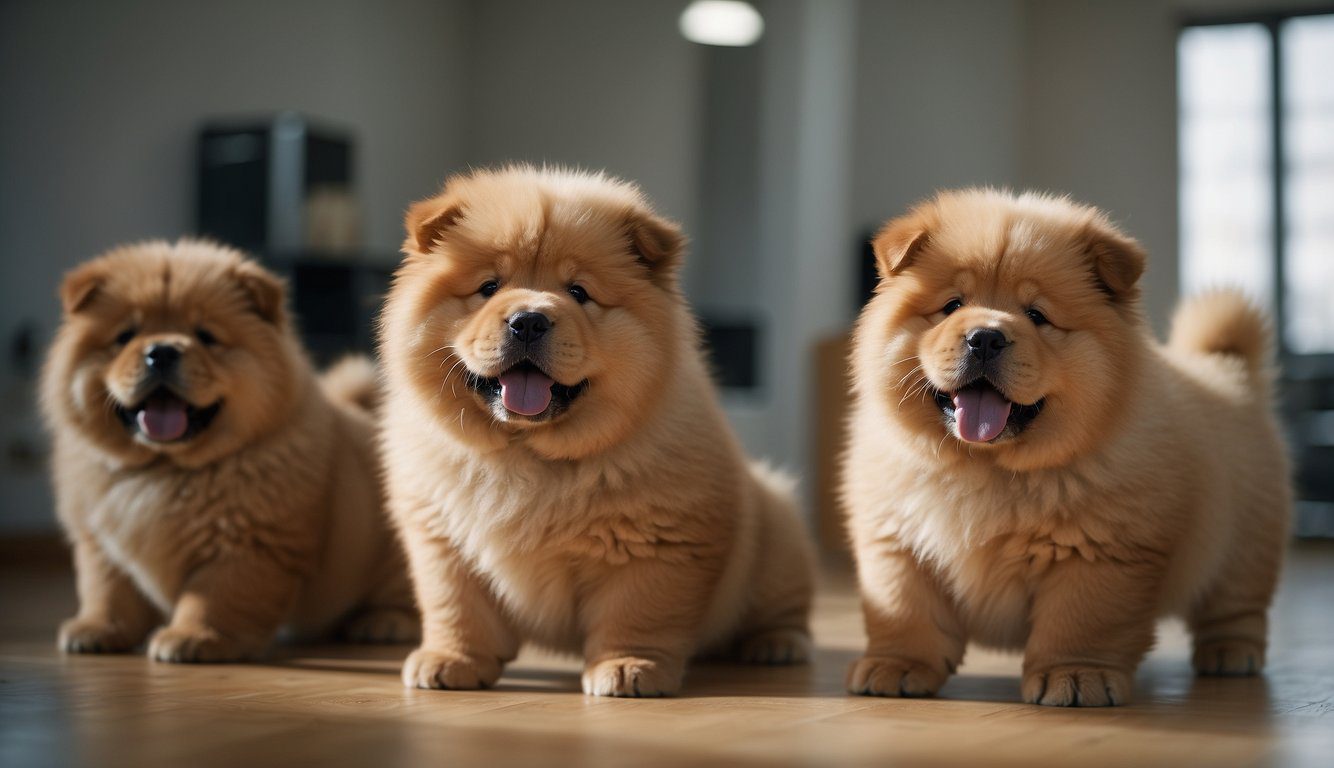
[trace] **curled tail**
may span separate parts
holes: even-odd
[[[1182,301],[1174,315],[1169,342],[1170,349],[1184,352],[1222,355],[1238,359],[1245,365],[1253,385],[1260,391],[1268,392],[1275,374],[1276,354],[1273,327],[1268,314],[1237,290],[1216,290]]]
[[[350,355],[341,359],[325,371],[320,378],[320,385],[328,397],[337,403],[351,406],[372,414],[377,408],[380,397],[380,391],[376,369],[371,359],[363,355]]]

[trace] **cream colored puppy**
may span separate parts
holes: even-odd
[[[336,631],[357,640],[414,640],[417,626],[403,556],[383,515],[369,404],[377,386],[369,361],[351,360],[319,378],[311,367],[285,311],[285,288],[278,278],[232,249],[186,240],[174,244],[158,241],[118,248],[71,271],[61,287],[65,316],[43,373],[42,404],[54,438],[52,465],[58,516],[73,546],[80,611],[60,628],[59,646],[70,653],[132,650],[152,633],[147,652],[160,661],[225,661],[257,656],[284,624],[301,638],[324,637]]]
[[[383,433],[392,512],[409,555],[423,620],[423,644],[403,666],[404,683],[421,688],[476,688],[494,683],[525,639],[585,657],[584,692],[600,695],[653,697],[678,691],[688,657],[705,651],[735,651],[752,662],[787,663],[806,659],[813,558],[784,480],[748,464],[719,407],[700,349],[698,331],[677,286],[684,239],[674,226],[655,215],[635,186],[599,175],[518,167],[454,178],[439,196],[413,205],[407,216],[406,254],[385,308],[381,346],[388,386]]]
[[[855,405],[845,469],[844,493],[864,598],[868,651],[852,668],[848,685],[854,693],[893,696],[932,695],[961,662],[967,642],[1024,650],[1023,699],[1040,704],[1090,706],[1125,703],[1137,665],[1153,641],[1156,618],[1168,612],[1186,617],[1195,638],[1194,666],[1201,674],[1254,675],[1265,663],[1266,617],[1288,529],[1290,501],[1288,465],[1272,405],[1273,356],[1266,319],[1236,294],[1218,293],[1187,302],[1179,310],[1168,346],[1153,341],[1142,315],[1138,282],[1146,262],[1142,249],[1096,210],[1055,198],[971,190],[942,194],[887,225],[874,241],[882,282],[858,323],[854,345]]]

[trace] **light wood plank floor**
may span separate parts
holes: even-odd
[[[1276,609],[1270,672],[1263,678],[1244,680],[1195,679],[1188,670],[1186,638],[1179,624],[1164,624],[1159,645],[1138,674],[1136,701],[1129,707],[1092,710],[1046,709],[1017,703],[1019,658],[975,650],[938,699],[882,700],[844,696],[843,673],[863,642],[855,594],[847,577],[826,576],[815,621],[819,649],[814,666],[781,670],[705,663],[692,668],[682,697],[663,700],[606,700],[579,694],[577,662],[527,650],[509,669],[497,689],[483,692],[404,691],[396,675],[406,648],[301,647],[280,649],[266,665],[176,666],[151,663],[138,656],[62,657],[53,650],[54,625],[74,607],[67,571],[10,556],[0,567],[0,766],[158,766],[367,765],[376,768],[425,765],[939,765],[1222,766],[1334,764],[1334,546],[1305,544],[1292,552]]]

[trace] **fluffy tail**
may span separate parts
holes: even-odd
[[[1276,360],[1273,328],[1268,315],[1240,292],[1232,290],[1217,290],[1185,300],[1178,308],[1173,319],[1169,345],[1172,349],[1187,352],[1223,355],[1236,358],[1244,363],[1254,385],[1267,391],[1273,378]]]
[[[320,384],[326,395],[336,402],[349,405],[371,414],[376,410],[380,397],[378,377],[374,364],[369,357],[362,355],[350,355],[341,359],[324,372],[320,378]]]

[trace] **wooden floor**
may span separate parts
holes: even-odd
[[[856,598],[846,578],[828,576],[817,607],[817,659],[812,667],[769,669],[714,664],[693,666],[682,697],[663,700],[605,700],[580,695],[576,661],[525,651],[495,690],[480,692],[406,691],[396,675],[406,648],[286,648],[265,665],[177,666],[151,663],[138,656],[62,657],[53,650],[54,626],[74,607],[68,572],[12,556],[0,566],[0,766],[248,766],[589,765],[992,765],[1169,766],[1334,765],[1334,547],[1307,545],[1293,551],[1276,609],[1270,672],[1263,678],[1244,680],[1195,679],[1188,670],[1185,638],[1179,625],[1164,625],[1159,646],[1141,670],[1132,706],[1092,710],[1047,709],[1017,703],[1019,658],[973,650],[959,674],[933,700],[884,700],[848,697],[842,692],[843,672],[862,644]]]

